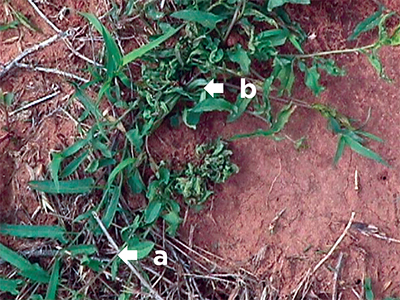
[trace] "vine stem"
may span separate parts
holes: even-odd
[[[290,57],[298,59],[311,58],[321,56],[325,56],[335,54],[339,54],[352,53],[370,49],[375,47],[376,46],[375,42],[374,44],[367,45],[362,47],[346,49],[332,50],[315,53],[307,54],[298,54],[300,55],[293,54],[279,55],[282,57]]]

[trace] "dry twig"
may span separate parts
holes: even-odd
[[[329,259],[332,254],[344,239],[352,225],[355,215],[354,211],[352,214],[348,223],[346,227],[341,235],[325,256],[313,269],[309,269],[307,273],[296,288],[293,295],[292,300],[295,300],[299,292],[305,284],[316,271]]]

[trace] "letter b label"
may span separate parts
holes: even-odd
[[[256,93],[256,88],[254,84],[250,83],[246,83],[244,78],[241,78],[241,92],[240,97],[244,99],[245,98],[249,99],[255,97]],[[247,88],[250,88],[250,94],[247,94],[246,91]]]

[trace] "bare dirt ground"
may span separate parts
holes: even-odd
[[[242,266],[271,283],[283,297],[289,295],[304,276],[307,270],[321,260],[342,232],[352,212],[356,213],[355,221],[375,225],[388,236],[400,239],[400,159],[399,137],[400,133],[400,95],[398,90],[400,74],[400,48],[385,48],[380,52],[386,73],[394,81],[388,84],[378,76],[365,57],[353,54],[336,56],[336,60],[348,71],[347,77],[322,77],[326,90],[317,101],[298,79],[293,96],[311,102],[318,101],[337,107],[341,112],[359,120],[365,120],[369,108],[373,109],[365,129],[385,139],[385,144],[371,144],[371,148],[382,155],[393,167],[387,168],[347,150],[336,168],[331,164],[338,140],[326,128],[326,120],[313,112],[299,108],[284,132],[294,140],[306,136],[308,148],[297,151],[289,140],[277,143],[264,138],[242,139],[231,143],[235,162],[240,168],[240,173],[218,188],[211,204],[203,211],[191,212],[181,232],[182,239],[190,242],[190,230],[194,226],[193,243],[218,255],[223,259],[220,263],[233,273]],[[73,89],[59,76],[20,70],[0,82],[0,87],[5,91],[14,91],[18,97],[13,109],[59,89],[60,94],[52,100],[12,117],[11,138],[3,140],[0,145],[0,220],[11,223],[50,224],[56,219],[42,210],[37,195],[28,189],[27,181],[45,176],[51,150],[60,150],[71,143],[76,132],[75,123],[58,108],[64,107]],[[343,299],[357,299],[351,290],[361,291],[361,283],[364,277],[372,278],[377,299],[392,295],[400,296],[400,245],[364,235],[353,229],[328,262],[329,266],[335,266],[340,252],[344,253],[343,272],[339,285],[344,292]],[[373,12],[376,6],[370,1],[313,1],[313,5],[290,7],[290,13],[309,34],[315,33],[316,38],[307,44],[306,51],[311,52],[356,46],[346,40],[357,23]],[[234,124],[226,124],[224,114],[205,115],[197,132],[187,128],[173,129],[166,125],[161,127],[150,142],[154,147],[154,157],[181,164],[193,154],[195,145],[221,135],[228,138],[234,134],[251,132],[264,124],[246,114]],[[24,29],[0,32],[0,63],[4,64],[26,48],[54,34],[23,0],[14,0],[13,6],[33,19],[45,34],[33,33]],[[61,41],[28,58],[33,62],[85,76],[80,70],[86,64],[71,53]],[[46,13],[54,16],[62,6],[72,7],[78,11],[90,11],[99,15],[105,11],[101,1],[67,1],[61,5],[54,4],[54,10]],[[325,265],[316,274],[314,293],[323,299],[332,289],[333,274]],[[73,11],[62,20],[52,19],[61,28],[83,26],[84,22]],[[0,241],[19,251],[19,241],[0,237]],[[389,8],[400,12],[400,4],[395,1],[385,1]],[[271,235],[270,226],[276,215],[285,208]],[[355,189],[354,175],[357,170],[359,177],[359,191]],[[91,53],[90,45],[85,45],[81,51],[90,57]],[[6,19],[5,11],[0,7],[0,20]],[[370,42],[373,35],[366,35],[362,42]],[[0,130],[0,137],[8,133]]]

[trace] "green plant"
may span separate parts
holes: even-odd
[[[356,127],[353,121],[333,108],[319,103],[310,104],[290,97],[298,71],[305,73],[305,84],[317,97],[326,89],[320,84],[321,71],[333,76],[344,76],[346,72],[331,59],[324,56],[352,52],[365,54],[382,77],[386,78],[377,53],[382,46],[397,46],[400,42],[400,26],[390,35],[386,28],[386,22],[392,15],[380,7],[378,12],[358,25],[350,39],[354,39],[363,33],[378,26],[379,40],[373,44],[356,48],[307,54],[301,47],[307,36],[300,26],[291,20],[284,7],[285,3],[310,4],[310,0],[268,0],[264,5],[244,0],[213,1],[201,0],[194,2],[186,0],[174,0],[174,6],[159,9],[154,1],[144,2],[130,0],[120,8],[114,3],[109,15],[112,22],[106,26],[92,14],[81,13],[105,40],[101,66],[90,66],[91,81],[81,86],[72,83],[75,89],[74,97],[84,108],[78,120],[79,139],[72,145],[60,152],[53,152],[48,174],[50,179],[30,182],[31,188],[43,193],[61,195],[94,193],[94,199],[83,214],[75,217],[69,233],[61,226],[48,227],[0,225],[0,233],[23,238],[44,238],[56,240],[62,244],[61,250],[54,258],[51,275],[41,267],[28,261],[10,249],[0,244],[0,257],[16,267],[27,281],[48,283],[46,299],[55,299],[59,287],[66,289],[74,300],[85,297],[82,290],[69,290],[63,286],[61,261],[67,257],[78,261],[79,266],[86,267],[99,274],[108,269],[112,280],[116,278],[120,262],[115,255],[108,263],[94,258],[98,250],[93,243],[102,233],[92,213],[100,214],[102,223],[126,245],[137,250],[139,259],[145,260],[156,246],[157,235],[164,227],[159,225],[165,222],[167,234],[174,236],[182,222],[182,205],[201,207],[213,192],[213,185],[224,182],[239,170],[230,160],[232,153],[227,143],[220,139],[197,147],[195,158],[179,170],[167,162],[156,162],[148,148],[148,139],[163,122],[169,121],[174,127],[183,124],[196,130],[204,113],[219,111],[226,112],[228,122],[234,122],[246,113],[262,119],[268,128],[233,136],[230,140],[262,136],[278,141],[286,138],[281,133],[297,108],[311,109],[326,118],[331,129],[340,138],[334,161],[338,162],[346,145],[362,155],[387,165],[380,156],[365,146],[365,138],[381,141],[377,137]],[[137,15],[152,33],[147,44],[125,55],[118,43],[118,28],[115,24]],[[239,97],[233,102],[221,96],[214,98],[206,93],[204,86],[212,79],[224,80],[229,89],[236,90],[235,80],[242,77],[256,85],[259,92],[252,100]],[[146,205],[133,212],[120,202],[127,193],[145,195]],[[0,278],[0,288],[15,295],[23,281]],[[130,77],[130,64],[140,59],[141,79],[134,81]],[[254,68],[256,63],[272,67],[260,73]],[[287,103],[278,110],[272,102],[275,98]],[[12,94],[0,94],[0,100],[9,104]],[[230,37],[239,34],[243,42],[231,42]],[[85,234],[91,238],[79,245],[79,238]],[[97,99],[92,99],[88,90],[97,92]],[[31,299],[42,299],[34,291]],[[127,292],[120,295],[121,300],[130,296]],[[123,218],[124,225],[114,223]],[[292,53],[283,53],[283,46]]]

